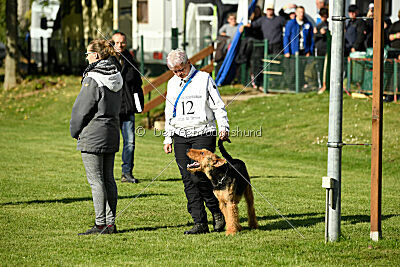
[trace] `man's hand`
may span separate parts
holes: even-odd
[[[309,57],[311,55],[309,51],[308,53],[305,54],[306,57]]]
[[[172,145],[170,144],[165,144],[163,148],[165,153],[168,154],[172,152]]]
[[[286,53],[284,56],[288,58],[290,57],[290,53]]]
[[[221,131],[219,134],[219,138],[223,141],[227,140],[229,136],[229,132],[225,131]]]

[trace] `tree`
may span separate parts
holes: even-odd
[[[112,31],[112,20],[113,0],[81,0],[82,2],[83,33],[86,47],[90,39],[98,38],[102,39],[106,39],[110,38],[110,34]]]
[[[16,81],[17,75],[18,53],[17,47],[18,31],[17,27],[18,23],[17,16],[17,1],[13,0],[6,0],[6,36],[7,34],[6,41],[6,49],[5,70],[5,74],[4,87],[7,91],[7,89],[15,87],[17,83]]]

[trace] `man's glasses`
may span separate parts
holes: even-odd
[[[184,71],[186,67],[187,66],[183,67],[182,69],[177,70],[173,70],[173,73],[180,73],[184,72]]]

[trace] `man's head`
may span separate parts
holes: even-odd
[[[228,17],[227,19],[228,23],[232,26],[235,26],[236,24],[236,14],[234,13],[230,13],[229,15],[228,13]]]
[[[316,6],[318,10],[319,10],[323,8],[325,8],[326,4],[325,1],[327,0],[316,0]]]
[[[116,32],[112,37],[112,39],[114,43],[114,47],[116,51],[116,52],[121,53],[125,50],[127,45],[126,40],[126,36],[125,34],[121,32]]]
[[[300,21],[303,21],[304,19],[305,14],[305,10],[303,6],[298,6],[296,9],[296,19]]]
[[[355,5],[350,5],[348,8],[348,12],[349,16],[351,19],[355,19],[357,17],[358,13],[358,7]]]
[[[177,48],[179,49],[173,50],[168,54],[167,59],[167,65],[170,70],[177,76],[182,79],[186,77],[189,74],[191,66],[190,62],[187,57],[186,53],[184,50]]]
[[[327,21],[329,14],[328,9],[326,8],[321,8],[319,13],[322,21],[325,21],[323,22]]]
[[[265,12],[267,17],[270,18],[274,16],[274,5],[270,3],[271,4],[266,4],[265,8]]]

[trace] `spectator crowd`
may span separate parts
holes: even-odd
[[[263,10],[258,5],[250,18],[250,22],[246,25],[242,26],[239,30],[245,33],[245,38],[246,42],[251,42],[268,40],[268,54],[273,55],[283,55],[287,58],[297,54],[304,57],[315,56],[325,56],[327,52],[327,43],[329,32],[329,9],[327,0],[316,0],[317,14],[313,17],[307,15],[305,8],[294,4],[289,4],[282,7],[276,15],[274,4],[266,3]],[[348,20],[346,21],[344,37],[345,41],[344,48],[345,57],[354,52],[362,52],[373,46],[373,28],[374,4],[370,3],[367,10],[360,10],[357,5],[352,4],[348,6]],[[398,14],[399,20],[392,24],[390,18],[384,18],[384,45],[390,49],[389,57],[400,59],[400,9]],[[228,24],[223,25],[219,30],[219,34],[223,37],[225,41],[224,45],[219,46],[219,56],[217,60],[222,61],[224,55],[229,48],[229,44],[236,32],[236,16],[233,12],[228,15]],[[263,58],[264,52],[264,48],[254,46],[250,55],[246,55],[250,65],[252,80],[260,68],[258,61]],[[256,77],[252,87],[260,87],[262,79]]]

